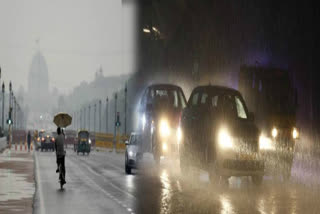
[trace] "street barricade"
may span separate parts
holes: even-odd
[[[113,148],[113,135],[108,133],[95,133],[95,144],[96,148],[104,148],[112,150]]]

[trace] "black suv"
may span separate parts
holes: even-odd
[[[210,86],[201,86],[194,89],[182,116],[181,123],[181,127],[183,135],[180,153],[180,165],[182,174],[188,172],[191,165],[208,170],[211,182],[221,178],[226,180],[232,176],[251,176],[254,183],[259,184],[262,182],[264,171],[264,163],[261,159],[259,153],[259,131],[254,123],[253,113],[248,113],[246,105],[240,93],[236,90],[225,87],[208,85]]]
[[[177,158],[179,153],[178,151],[181,138],[181,132],[179,125],[182,111],[186,106],[186,100],[183,92],[181,88],[177,86],[169,84],[154,84],[146,88],[141,99],[139,110],[139,129],[143,137],[142,144],[142,152],[152,152],[156,163],[160,163],[160,156],[167,156],[176,154]]]

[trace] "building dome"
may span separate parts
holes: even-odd
[[[49,92],[49,84],[48,69],[46,61],[44,57],[39,50],[33,57],[30,68],[28,83],[28,89],[29,93],[34,94],[34,93],[39,94],[39,93],[42,95],[47,96]]]

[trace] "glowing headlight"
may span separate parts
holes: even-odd
[[[163,143],[162,145],[162,149],[163,151],[167,151],[168,148],[166,143]]]
[[[293,139],[297,139],[299,137],[299,133],[297,129],[295,127],[292,132],[292,135]]]
[[[163,137],[168,137],[170,134],[170,129],[167,121],[166,120],[162,120],[160,123],[160,135]]]
[[[178,143],[180,143],[182,139],[182,132],[180,127],[178,127],[177,132],[177,137]]]
[[[91,139],[89,139],[89,144],[91,144]]]
[[[222,129],[219,131],[218,138],[218,142],[221,148],[227,149],[228,148],[232,148],[233,146],[232,137],[231,137],[226,129]]]
[[[142,123],[142,130],[144,130],[146,123],[146,119],[145,114],[143,114],[141,119]]]
[[[273,128],[271,132],[273,138],[276,138],[278,134],[278,130],[275,128]]]
[[[128,152],[129,157],[131,157],[135,154],[131,151]]]
[[[259,140],[259,146],[260,150],[272,150],[274,149],[274,145],[273,147],[271,139],[264,136],[265,135],[260,135]]]

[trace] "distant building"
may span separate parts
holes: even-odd
[[[52,118],[51,112],[52,106],[52,100],[50,99],[49,86],[49,82],[48,67],[45,59],[41,52],[37,51],[33,57],[30,68],[28,79],[28,85],[27,98],[26,102],[30,108],[29,116],[28,121],[28,127],[37,129],[42,128],[46,129],[47,124]]]

